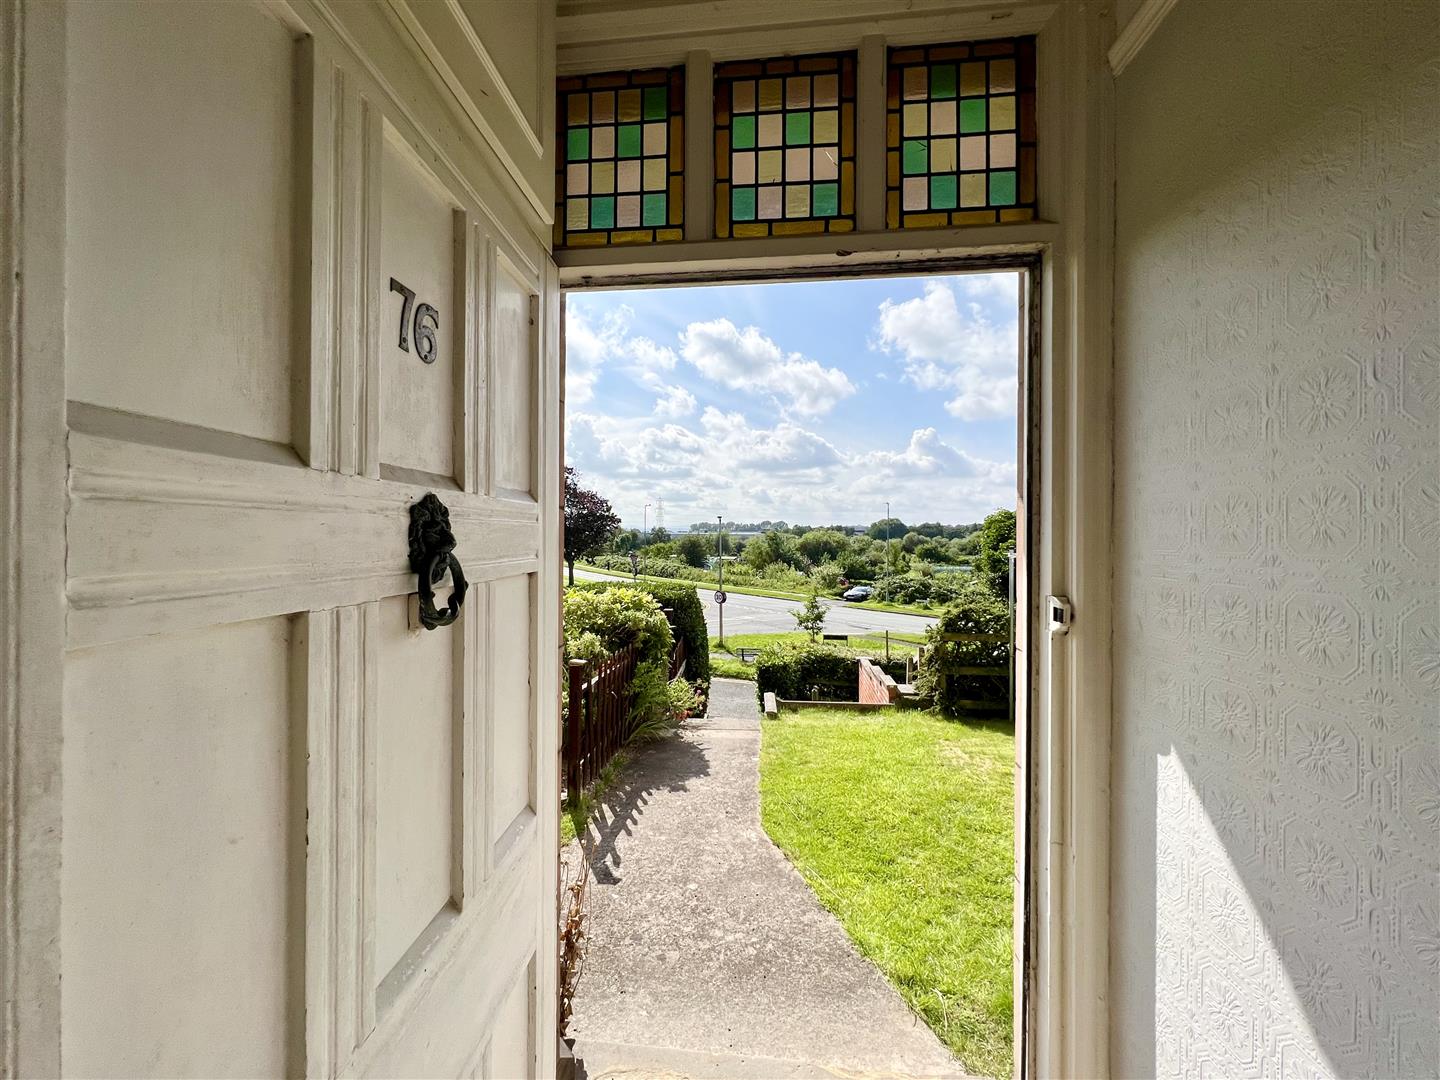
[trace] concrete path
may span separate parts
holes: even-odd
[[[589,1080],[700,1077],[722,1080],[829,1077],[955,1077],[964,1075],[946,1050],[853,944],[760,827],[758,794],[759,722],[753,683],[717,678],[712,689],[711,715],[664,741],[638,752],[591,827],[596,843],[592,873],[588,953],[569,1030]]]

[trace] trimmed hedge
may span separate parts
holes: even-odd
[[[702,603],[694,585],[681,582],[586,581],[577,583],[572,589],[599,590],[622,588],[637,590],[646,593],[655,599],[661,607],[673,609],[675,634],[685,642],[686,656],[686,678],[700,687],[702,693],[707,699],[710,680],[709,640]]]
[[[916,688],[920,695],[951,716],[964,711],[958,702],[966,700],[1007,700],[1009,693],[1008,666],[1010,662],[1010,614],[1007,602],[996,597],[976,580],[968,586],[963,596],[948,606],[926,634],[930,645],[916,679]],[[947,667],[993,667],[1003,669],[996,676],[952,674],[947,680],[945,676]],[[946,634],[998,635],[1005,639],[999,642],[947,642],[940,639]]]
[[[779,699],[808,700],[814,687],[818,687],[823,700],[857,701],[859,691],[857,654],[850,650],[820,644],[773,644],[763,649],[757,657],[755,668],[758,699],[763,702],[765,693],[774,692]]]

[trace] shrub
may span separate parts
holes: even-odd
[[[1008,675],[950,675],[947,682],[945,670],[956,667],[1007,667],[1009,663],[1010,614],[1007,603],[992,594],[983,579],[967,575],[962,581],[959,598],[946,607],[936,624],[927,631],[928,650],[916,680],[916,690],[943,711],[952,714],[960,711],[959,701],[1003,698],[1008,692]],[[1000,635],[1004,640],[997,642],[947,642],[940,639],[946,634]]]
[[[673,638],[668,622],[655,599],[643,590],[626,585],[599,590],[578,587],[565,590],[564,610],[565,659],[593,659],[594,640],[598,640],[608,654],[637,643],[639,649],[638,664],[658,663],[668,665]]]
[[[689,680],[695,684],[702,697],[707,697],[710,680],[709,643],[703,605],[693,585],[680,582],[651,582],[627,583],[594,581],[579,583],[567,592],[567,625],[569,595],[582,591],[595,593],[619,590],[644,593],[658,603],[659,607],[673,609],[674,633],[685,642],[687,659],[686,674]]]
[[[855,655],[849,650],[818,644],[773,644],[762,650],[756,660],[755,671],[758,698],[763,702],[765,693],[774,693],[779,698],[794,700],[810,699],[813,688],[818,687],[823,700],[856,700],[858,695],[858,669]]]

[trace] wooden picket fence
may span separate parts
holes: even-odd
[[[629,735],[632,684],[638,659],[638,646],[631,645],[596,662],[570,660],[564,760],[564,773],[567,791],[576,792],[593,782],[621,749]]]
[[[944,700],[949,700],[949,684],[952,677],[985,677],[1004,681],[1005,695],[988,698],[954,700],[952,704],[967,711],[992,714],[1010,712],[1013,693],[1013,662],[999,665],[966,665],[937,661],[932,647],[920,650],[919,666],[942,663],[941,672]],[[1011,643],[1010,635],[954,633],[941,634],[940,641],[947,642],[991,645]]]

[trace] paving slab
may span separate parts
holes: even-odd
[[[965,1073],[926,1025],[913,1014],[875,966],[865,959],[760,826],[758,782],[760,722],[753,682],[716,679],[709,714],[671,737],[637,751],[592,821],[593,848],[587,955],[569,1031],[588,1077],[808,1077],[812,1076],[961,1077]]]

